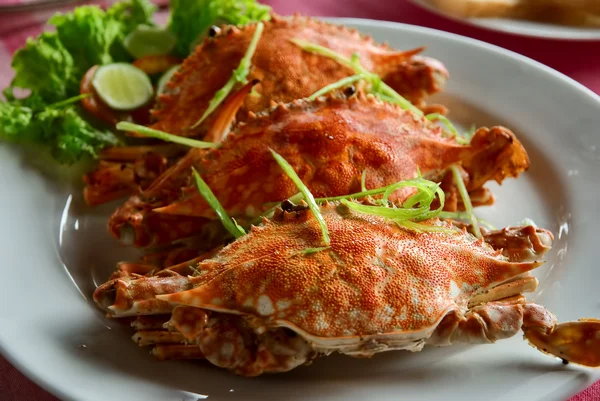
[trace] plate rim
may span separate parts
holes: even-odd
[[[494,24],[490,25],[483,22],[486,21],[499,21],[499,18],[492,18],[488,19],[478,18],[461,18],[442,11],[427,3],[427,0],[408,0],[413,4],[426,11],[434,14],[446,19],[469,26],[483,29],[489,32],[498,32],[512,36],[551,40],[558,40],[566,42],[600,42],[600,28],[597,29],[597,34],[592,34],[589,32],[584,32],[580,35],[572,35],[565,33],[554,35],[550,34],[536,33],[528,29],[514,29],[501,26]],[[507,21],[521,22],[518,19],[507,19]],[[554,26],[551,24],[543,24],[547,26]],[[560,25],[555,25],[558,26],[565,27]]]
[[[505,48],[476,39],[462,35],[448,32],[438,29],[404,23],[361,18],[333,17],[326,17],[316,16],[315,18],[338,24],[353,25],[367,28],[377,26],[392,30],[396,29],[443,37],[465,45],[477,47],[478,51],[490,51],[526,64],[550,76],[556,80],[560,80],[577,90],[581,95],[593,100],[600,112],[600,95],[574,79],[540,62]],[[73,394],[68,392],[69,388],[60,384],[56,384],[38,375],[28,368],[29,362],[20,359],[10,351],[10,348],[0,332],[0,354],[18,371],[45,391],[60,399],[69,400],[77,400]],[[586,389],[589,385],[579,388],[573,395]],[[600,377],[597,373],[595,381]]]

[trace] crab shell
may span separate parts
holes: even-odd
[[[195,167],[231,216],[241,220],[251,220],[269,207],[268,202],[279,202],[297,193],[296,187],[280,168],[268,150],[273,149],[285,158],[316,197],[340,196],[361,191],[361,174],[366,173],[366,188],[371,189],[416,177],[419,171],[425,178],[440,181],[447,194],[446,210],[456,210],[462,207],[448,167],[458,163],[463,169],[465,183],[475,205],[492,204],[494,198],[482,185],[490,179],[500,182],[507,177],[516,177],[529,166],[529,159],[523,147],[510,130],[502,127],[482,128],[477,131],[469,145],[461,145],[453,138],[444,137],[440,127],[424,118],[360,92],[349,97],[338,93],[310,101],[298,101],[278,105],[254,116],[246,122],[236,124],[220,148],[207,151],[195,149],[157,179],[147,191],[133,197],[115,212],[109,222],[109,230],[120,239],[124,229],[134,229],[136,246],[167,242],[192,235],[216,215],[197,191],[191,178],[191,166]]]
[[[274,102],[286,102],[307,97],[327,85],[353,74],[351,70],[326,57],[306,52],[290,41],[295,38],[309,41],[326,47],[347,57],[357,53],[363,66],[379,75],[402,95],[419,105],[425,95],[439,92],[449,75],[441,63],[433,59],[415,56],[421,49],[405,52],[392,50],[388,46],[374,43],[370,37],[361,35],[357,31],[299,16],[283,17],[273,15],[272,20],[264,22],[264,30],[253,57],[249,81],[257,79],[261,82],[255,87],[252,95],[248,96],[238,114],[238,121],[245,120],[249,111],[256,112],[267,108]],[[188,136],[203,135],[214,119],[214,114],[197,128],[190,128],[200,119],[214,95],[229,79],[245,53],[255,30],[256,23],[242,27],[224,26],[216,36],[206,39],[182,65],[166,86],[167,92],[161,96],[152,116],[157,120],[153,127],[173,134]]]
[[[444,345],[455,343],[491,343],[514,335],[521,330],[530,343],[541,351],[584,366],[600,367],[600,320],[589,319],[558,324],[554,316],[540,305],[527,303],[521,293],[535,290],[538,281],[528,273],[542,263],[534,261],[548,250],[553,238],[550,232],[532,227],[511,228],[487,234],[485,240],[477,240],[467,233],[435,220],[422,222],[438,232],[413,232],[382,218],[355,213],[345,206],[330,204],[320,208],[333,240],[330,247],[316,251],[314,247],[322,244],[321,231],[312,213],[297,207],[293,212],[277,211],[273,218],[215,254],[201,259],[195,268],[181,265],[146,277],[133,275],[111,280],[98,288],[94,294],[96,303],[114,317],[139,316],[131,325],[138,330],[132,339],[141,346],[153,345],[152,352],[159,359],[206,359],[216,365],[246,376],[255,376],[265,372],[283,372],[335,351],[358,357],[367,357],[379,352],[400,349],[419,351],[425,344]],[[510,251],[494,250],[486,241],[492,244],[509,244]],[[193,270],[194,276],[182,275]]]
[[[283,212],[280,218],[253,229],[251,233],[228,246],[215,257],[198,264],[200,275],[192,279],[194,288],[186,291],[156,296],[161,300],[226,314],[251,316],[256,331],[283,327],[295,332],[320,352],[336,351],[354,355],[371,354],[378,350],[405,349],[419,351],[444,317],[454,311],[464,314],[472,297],[490,288],[520,276],[539,266],[539,262],[513,263],[485,243],[462,231],[419,233],[405,229],[383,218],[356,213],[341,205],[330,205],[320,208],[331,236],[331,246],[324,250],[308,254],[303,253],[306,249],[323,246],[321,232],[315,217],[309,212]],[[438,224],[450,229],[449,225],[432,221],[425,224]]]

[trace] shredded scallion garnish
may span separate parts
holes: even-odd
[[[473,212],[472,204],[467,190],[457,165],[454,165],[450,167],[453,174],[453,177],[458,189],[464,205],[466,214],[467,214],[473,230],[473,234],[478,238],[482,236],[478,221]]]
[[[134,132],[150,137],[166,141],[197,148],[215,148],[219,146],[218,144],[210,142],[200,141],[188,138],[170,134],[141,125],[125,122],[120,122],[115,126],[119,130]]]
[[[264,28],[264,24],[260,21],[256,26],[256,28],[248,48],[238,67],[233,71],[232,75],[225,85],[215,93],[214,97],[211,100],[208,107],[202,116],[191,128],[195,128],[203,122],[223,101],[229,94],[233,88],[237,83],[246,84],[247,82],[247,77],[250,71],[251,61],[256,49]]]
[[[93,95],[90,93],[85,93],[83,94],[77,95],[67,99],[51,104],[46,108],[58,108],[66,106],[80,101]]]
[[[327,247],[331,243],[328,230],[326,223],[312,194],[296,173],[291,165],[280,155],[273,150],[269,149],[271,153],[279,165],[289,178],[291,179],[302,194],[304,200],[313,214],[321,228],[323,241]]]
[[[227,213],[210,188],[195,169],[192,166],[192,170],[196,186],[199,192],[215,212],[227,231],[236,238],[246,235],[244,229],[240,226],[233,219],[229,217]]]
[[[442,211],[445,203],[445,196],[439,185],[431,181],[420,178],[404,181],[385,187],[383,205],[377,206],[361,205],[353,202],[350,207],[358,211],[370,214],[374,214],[400,222],[410,220],[415,220],[420,221],[435,217]],[[387,196],[397,189],[405,187],[413,187],[417,189],[417,192],[405,200],[401,207],[389,207],[387,204]],[[438,209],[431,210],[431,206],[437,195],[440,205]],[[341,198],[341,202],[347,205],[349,204],[348,198]]]
[[[362,80],[366,78],[363,74],[357,74],[342,79],[338,81],[328,85],[322,88],[308,97],[308,100],[312,101],[323,95],[340,88],[346,87],[357,81]]]
[[[361,190],[362,192],[366,192],[367,191],[366,186],[366,177],[367,169],[363,170],[361,177]]]
[[[365,68],[360,64],[357,52],[349,59],[340,54],[320,45],[299,39],[291,39],[292,42],[304,50],[312,53],[319,54],[332,59],[341,64],[355,71],[356,75],[352,76],[352,82],[363,79],[371,85],[371,92],[385,101],[399,105],[403,109],[411,111],[417,115],[422,116],[423,112],[385,83],[377,74],[373,73]],[[338,82],[330,85],[318,91],[319,95],[326,93],[325,88],[332,90],[336,89],[342,86]],[[316,98],[315,93],[310,98]],[[346,85],[350,84],[346,81]]]
[[[433,122],[436,121],[441,121],[445,125],[452,135],[454,137],[455,137],[457,142],[463,145],[469,144],[470,136],[466,135],[462,135],[456,128],[452,122],[445,116],[438,113],[433,113],[424,117],[428,120]]]

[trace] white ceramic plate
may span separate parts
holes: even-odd
[[[420,353],[399,352],[380,354],[367,361],[334,355],[285,374],[249,379],[237,377],[201,362],[158,362],[131,342],[129,328],[108,320],[94,306],[90,298],[96,284],[105,280],[117,261],[136,256],[118,245],[105,230],[106,218],[114,205],[92,210],[83,205],[80,189],[44,177],[40,172],[49,173],[49,164],[35,163],[11,146],[0,145],[1,192],[0,197],[0,239],[2,290],[0,294],[0,347],[9,360],[36,382],[62,398],[83,401],[121,399],[133,401],[199,400],[207,397],[211,400],[398,400],[530,400],[561,401],[600,378],[599,372],[560,363],[528,346],[519,336],[493,345],[428,349]],[[481,215],[498,226],[513,224],[528,216],[555,233],[557,240],[546,265],[536,272],[542,284],[535,298],[557,314],[561,320],[600,316],[600,307],[597,287],[600,277],[597,261],[600,189],[600,98],[568,78],[536,62],[488,44],[437,31],[406,25],[353,19],[336,21],[353,26],[401,49],[427,45],[427,53],[445,62],[452,75],[446,93],[440,99],[453,109],[452,118],[465,124],[503,124],[515,130],[529,151],[532,166],[529,172],[494,189],[498,204],[480,211]]]
[[[415,4],[435,13],[452,19],[461,22],[487,29],[497,31],[524,36],[565,40],[588,40],[593,41],[600,40],[600,28],[574,27],[545,23],[526,21],[514,19],[490,18],[459,18],[443,12],[430,4],[428,0],[410,0]]]

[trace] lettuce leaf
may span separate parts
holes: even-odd
[[[56,27],[56,32],[44,32],[35,39],[29,39],[24,47],[18,50],[13,57],[12,66],[15,71],[15,76],[10,86],[3,91],[7,101],[0,103],[0,139],[18,142],[37,142],[48,147],[54,157],[61,163],[71,164],[86,155],[95,156],[100,149],[118,143],[117,137],[112,133],[95,127],[83,117],[82,112],[76,107],[54,108],[50,105],[78,95],[81,78],[93,65],[132,60],[122,44],[124,38],[140,24],[152,24],[152,17],[155,7],[149,0],[129,0],[114,5],[105,11],[96,6],[82,6],[67,14],[56,14],[48,22]],[[27,89],[31,94],[28,98],[18,99],[13,94],[15,88]]]
[[[204,36],[212,25],[226,23],[236,25],[243,25],[269,19],[271,7],[257,3],[256,0],[170,0],[171,13],[167,28],[175,34],[178,40],[175,50],[176,54],[181,57],[187,57]]]
[[[30,108],[5,102],[0,102],[0,139],[14,141],[21,139],[34,141],[40,139],[35,137],[36,131],[31,130],[32,126],[33,111]]]
[[[84,119],[76,105],[63,108],[56,108],[49,107],[36,113],[31,108],[6,102],[0,102],[0,139],[17,143],[41,143],[48,147],[53,157],[61,164],[71,164],[86,156],[96,157],[98,149],[102,148],[108,145],[116,145],[120,143],[119,139],[110,131],[97,129]]]
[[[76,68],[72,56],[59,39],[55,33],[43,33],[36,39],[28,39],[26,45],[15,53],[12,63],[12,67],[15,71],[15,76],[11,84],[11,89],[15,87],[31,90],[31,94],[35,94],[49,104],[68,97],[75,89],[77,83],[75,73]]]
[[[35,116],[35,122],[44,139],[44,143],[49,144],[52,155],[59,163],[66,164],[71,164],[86,156],[97,157],[97,150],[109,145],[114,146],[120,143],[117,137],[111,132],[107,130],[101,130],[94,127],[80,115],[76,107],[72,106],[62,109],[47,109]]]

